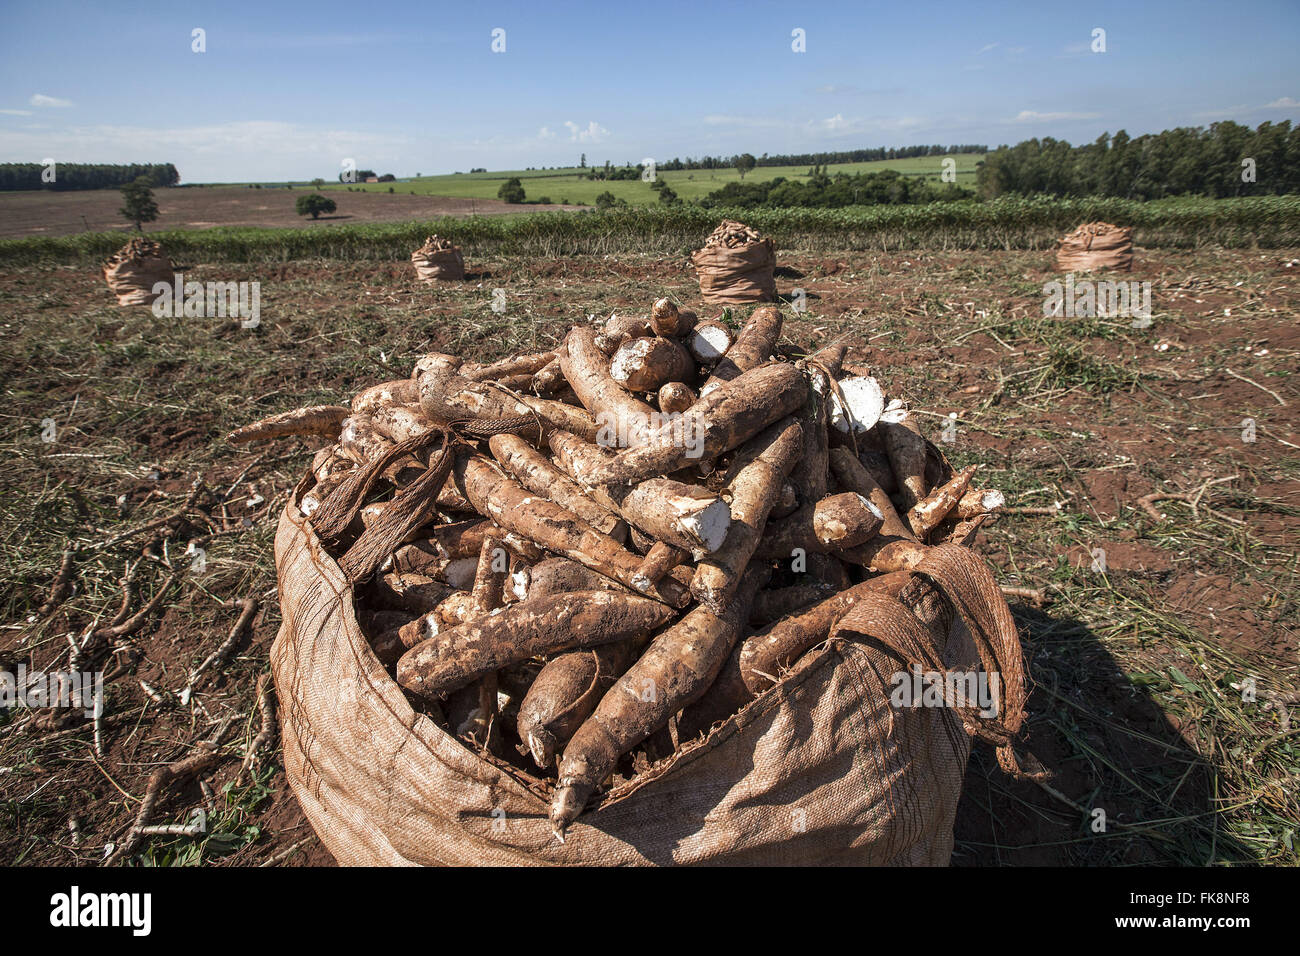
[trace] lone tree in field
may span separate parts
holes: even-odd
[[[323,188],[325,183],[322,178],[316,178],[311,181],[312,188],[319,190]]]
[[[337,209],[336,204],[333,200],[315,193],[299,196],[296,202],[296,210],[298,215],[311,215],[312,219],[316,220],[322,212],[327,213],[332,213]]]
[[[525,191],[519,178],[515,177],[509,179],[503,183],[498,192],[498,198],[507,203],[517,204],[525,202]]]
[[[142,232],[142,223],[155,221],[158,217],[159,211],[150,186],[151,180],[144,175],[122,186],[120,190],[124,198],[124,204],[119,213],[128,220],[134,222],[138,231]]]
[[[733,165],[737,170],[742,180],[747,172],[755,168],[756,164],[756,158],[751,154],[745,153],[733,157]]]

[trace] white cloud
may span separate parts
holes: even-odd
[[[1068,120],[1088,120],[1100,118],[1100,114],[1096,113],[1066,112],[1041,112],[1029,110],[1023,110],[1009,122],[1018,123],[1045,122]]]
[[[851,124],[845,120],[842,114],[838,113],[834,116],[823,120],[823,127],[829,131],[843,131],[849,128]]]
[[[0,141],[0,162],[30,162],[49,155],[65,162],[108,163],[137,162],[142,155],[154,161],[174,163],[186,182],[231,182],[335,176],[340,170],[343,158],[354,158],[358,167],[400,173],[398,166],[414,155],[427,156],[428,144],[404,135],[389,135],[338,129],[325,129],[278,121],[245,121],[200,126],[159,128],[105,125],[81,126],[39,131],[7,131]],[[458,143],[445,146],[448,154],[461,147]],[[457,155],[449,164],[475,157]]]
[[[583,128],[573,121],[564,121],[563,125],[569,130],[571,142],[597,143],[609,137],[609,131],[595,121],[589,121],[587,127]]]
[[[34,114],[29,110],[13,109],[0,109],[0,115],[25,116],[30,116]]]
[[[993,50],[999,46],[999,42],[995,41],[995,42],[987,44],[981,48],[976,53],[976,55],[982,55]]]
[[[1264,105],[1261,109],[1293,109],[1300,108],[1300,102],[1290,97],[1282,97]]]
[[[64,108],[73,106],[72,101],[38,93],[32,95],[29,101],[30,106],[41,107]]]
[[[537,138],[545,140],[551,140],[555,139],[557,134],[546,126],[540,128]]]

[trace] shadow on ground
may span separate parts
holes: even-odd
[[[1072,619],[1055,617],[1020,604],[1011,605],[1025,644],[1031,682],[1021,753],[1031,754],[1051,775],[1045,786],[1012,779],[1000,769],[990,746],[978,742],[973,750],[955,826],[954,865],[1118,865],[1155,864],[1203,865],[1254,860],[1254,855],[1222,830],[1214,800],[1216,772],[1191,746],[1155,700],[1128,676],[1089,628]],[[1036,650],[1040,640],[1051,636],[1054,651]],[[1059,652],[1061,638],[1069,638],[1068,653]]]

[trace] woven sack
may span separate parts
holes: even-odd
[[[1059,241],[1056,257],[1057,270],[1064,272],[1082,272],[1106,270],[1117,271],[1131,271],[1133,258],[1132,229],[1101,222],[1083,224]]]
[[[907,668],[887,629],[865,641],[830,641],[801,658],[789,675],[712,730],[707,737],[608,792],[577,819],[560,844],[550,831],[549,785],[503,762],[481,758],[416,710],[373,653],[357,619],[351,586],[297,507],[310,475],[287,504],[278,526],[275,549],[283,623],[270,655],[279,698],[286,776],[309,821],[333,856],[344,865],[593,864],[814,864],[947,865],[951,854],[953,822],[971,744],[960,713],[946,708],[894,708],[887,676]],[[940,580],[960,614],[941,624],[933,650],[953,670],[971,670],[984,656],[980,639],[995,629],[1013,666],[1002,663],[1006,700],[1017,711],[1023,690],[1014,624],[987,568],[965,548],[949,544],[933,550],[942,560],[904,589],[899,608],[916,606]],[[947,559],[962,552],[974,563]]]
[[[162,252],[161,247],[146,240],[132,240],[109,260],[103,264],[103,275],[110,289],[117,297],[118,305],[151,305],[156,297],[153,291],[154,285],[160,281],[170,283],[174,281],[175,269],[170,259]],[[148,247],[149,252],[141,254],[135,250]]]

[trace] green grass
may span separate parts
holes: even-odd
[[[1080,223],[1099,219],[1134,227],[1137,245],[1151,247],[1278,247],[1300,245],[1300,196],[1212,200],[1196,198],[1142,202],[1117,199],[1056,200],[1015,198],[909,206],[865,206],[831,209],[707,210],[691,204],[612,211],[453,218],[356,225],[321,224],[301,229],[222,228],[194,231],[151,231],[177,262],[256,262],[319,258],[402,261],[433,232],[452,239],[470,256],[493,254],[539,256],[598,255],[643,252],[681,256],[698,247],[722,218],[738,218],[770,236],[780,249],[808,249],[829,246],[851,250],[894,251],[900,249],[1050,249],[1060,237]],[[122,246],[122,233],[86,233],[68,236],[0,240],[0,263],[60,262],[81,263],[101,260]]]
[[[521,170],[427,176],[390,183],[358,184],[351,186],[355,190],[386,193],[391,186],[395,192],[457,198],[496,199],[499,187],[508,178],[519,177],[529,202],[545,197],[554,202],[594,205],[596,197],[606,191],[634,206],[658,204],[658,192],[651,189],[649,182],[587,180],[578,167],[549,170]],[[707,170],[660,171],[657,176],[668,183],[683,201],[699,199],[741,178],[734,168]],[[942,170],[942,156],[829,165],[826,170],[832,176],[838,173],[852,174],[895,169],[906,175],[938,179]],[[808,166],[784,166],[780,167],[757,167],[745,176],[744,182],[764,182],[779,177],[802,182],[807,180]],[[974,187],[976,164],[982,159],[982,154],[954,154],[958,185]],[[331,182],[325,189],[347,191],[346,185]]]

